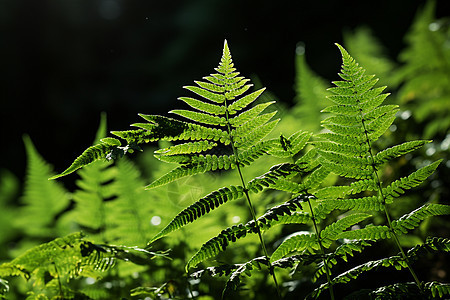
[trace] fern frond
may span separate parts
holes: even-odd
[[[226,108],[223,106],[212,104],[198,100],[188,97],[180,97],[179,100],[183,101],[191,107],[203,112],[215,115],[221,115],[225,114],[225,112]]]
[[[450,239],[446,238],[432,237],[428,237],[424,243],[419,245],[417,245],[410,249],[407,253],[408,258],[416,260],[418,257],[423,256],[429,253],[438,252],[450,252]]]
[[[246,149],[250,147],[261,140],[269,134],[275,127],[278,123],[279,119],[272,121],[252,130],[244,135],[239,136],[235,138],[235,147],[238,148],[242,149]]]
[[[201,123],[208,125],[226,125],[226,119],[223,117],[213,116],[213,115],[185,110],[173,110],[169,113],[173,113],[191,120],[196,122]]]
[[[173,146],[155,151],[155,155],[159,155],[160,154],[165,156],[169,156],[174,155],[183,154],[200,153],[211,149],[217,146],[217,143],[208,141],[199,141],[197,142],[192,142],[175,145]]]
[[[440,283],[435,281],[433,282],[428,282],[424,284],[424,288],[431,291],[433,297],[437,297],[438,295],[441,299],[444,295],[450,295],[450,284],[442,283]]]
[[[322,243],[325,248],[327,248],[331,245],[332,241],[336,240],[340,234],[344,232],[348,228],[362,221],[371,216],[371,215],[363,213],[356,213],[344,217],[329,225],[323,229],[320,233],[320,238]]]
[[[406,262],[399,256],[393,256],[375,261],[371,261],[361,265],[355,267],[337,276],[331,280],[331,284],[334,285],[341,283],[347,283],[358,278],[362,274],[369,271],[376,269],[380,267],[393,267],[399,270],[407,267]],[[311,296],[316,299],[320,296],[320,294],[324,291],[329,288],[329,282],[323,284],[312,292],[310,295]]]
[[[242,186],[231,186],[229,187],[225,187],[211,193],[202,198],[182,211],[175,217],[171,221],[171,222],[154,237],[150,240],[148,244],[152,243],[158,239],[163,237],[172,232],[196,220],[207,213],[208,213],[226,202],[238,199],[242,197],[244,192]]]
[[[265,88],[262,88],[237,100],[229,105],[227,109],[230,113],[231,114],[235,114],[236,112],[241,110],[249,105],[257,99],[265,90]]]
[[[109,156],[113,149],[117,149],[118,148],[107,143],[101,143],[96,145],[92,146],[87,149],[77,158],[75,160],[66,170],[59,174],[48,178],[51,180],[67,175],[75,171],[96,161],[101,160],[107,160],[108,154]]]
[[[180,166],[176,168],[152,182],[150,185],[146,186],[146,189],[151,189],[167,184],[184,177],[216,170],[224,170],[233,169],[237,166],[233,155],[228,156],[226,155],[219,156],[213,155],[209,155],[203,156],[204,155],[193,156],[191,161],[188,163]]]
[[[270,258],[270,262],[276,261],[283,258],[288,254],[295,251],[301,252],[306,250],[307,251],[312,252],[319,249],[319,244],[317,243],[317,239],[316,234],[308,232],[298,232],[293,234],[284,241],[274,252]]]
[[[391,203],[393,198],[397,197],[404,193],[404,191],[410,189],[419,185],[427,179],[436,169],[442,160],[439,160],[427,166],[423,167],[409,175],[408,177],[403,177],[393,182],[382,190],[384,195],[385,195],[386,203]]]
[[[329,269],[338,264],[337,259],[341,259],[347,262],[348,260],[348,256],[353,256],[355,252],[362,252],[364,248],[372,245],[368,242],[363,240],[352,240],[344,243],[336,248],[336,249],[333,253],[327,254],[326,261]],[[322,261],[318,263],[318,268],[315,273],[313,278],[316,280],[321,276],[326,273],[326,268],[324,263],[322,259]]]
[[[363,228],[350,231],[343,232],[338,235],[338,238],[351,239],[372,240],[374,241],[382,239],[390,238],[391,234],[391,233],[388,227],[380,225],[381,226],[375,226],[370,224]]]
[[[27,169],[24,187],[24,192],[21,198],[22,205],[20,209],[13,220],[15,225],[28,235],[33,237],[52,238],[58,234],[55,230],[55,217],[59,214],[69,205],[70,197],[69,193],[60,183],[47,180],[54,174],[52,168],[41,156],[36,149],[29,136],[23,136],[27,158]]]
[[[204,243],[199,251],[191,257],[186,266],[186,271],[194,267],[203,261],[215,256],[226,249],[230,243],[234,242],[238,239],[242,238],[249,234],[257,233],[257,229],[253,220],[252,220],[245,224],[234,225],[221,231],[220,234]],[[276,225],[285,224],[303,224],[311,219],[309,214],[301,212],[294,213],[292,212],[301,207],[301,202],[305,201],[308,195],[301,195],[269,210],[263,215],[257,219],[257,223],[261,231],[267,230]]]
[[[431,216],[446,215],[450,214],[450,205],[434,204],[426,204],[409,213],[404,215],[397,220],[392,221],[392,225],[393,229],[396,234],[405,234],[409,231],[419,226],[421,221],[422,221],[426,218]]]
[[[405,154],[413,151],[417,149],[430,142],[431,141],[422,140],[418,140],[416,141],[406,142],[384,150],[380,152],[375,155],[374,160],[375,160],[375,164],[379,165],[384,163],[394,158],[399,157]]]
[[[271,139],[274,143],[274,147],[268,151],[270,155],[281,158],[289,158],[293,157],[299,153],[306,145],[312,135],[312,133],[301,130],[299,130],[286,139],[282,134],[279,139]]]
[[[253,193],[257,193],[261,191],[265,188],[276,184],[279,178],[283,178],[289,177],[293,174],[295,175],[302,170],[298,165],[294,164],[286,163],[275,165],[269,169],[269,171],[251,180],[247,185],[247,189]]]
[[[239,266],[236,270],[232,272],[226,284],[222,294],[223,299],[229,292],[234,291],[239,287],[240,283],[240,278],[245,275],[246,276],[251,276],[251,272],[256,269],[259,270],[261,269],[261,264],[267,266],[269,265],[268,259],[265,257],[257,257]]]
[[[329,161],[325,159],[321,160],[321,164],[331,172],[344,177],[356,179],[367,179],[372,178],[373,171],[370,167],[366,167],[362,169],[360,169],[356,167],[349,167],[342,165],[335,164],[335,162]]]
[[[373,180],[359,180],[354,182],[347,186],[332,186],[323,188],[318,190],[313,194],[319,199],[335,199],[344,198],[345,196],[357,194],[363,191],[374,191],[378,188]]]

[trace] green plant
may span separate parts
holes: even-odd
[[[427,217],[450,213],[449,206],[428,203],[396,220],[391,219],[389,208],[397,197],[426,180],[438,166],[439,160],[387,185],[382,183],[381,170],[383,165],[428,143],[422,140],[408,142],[375,152],[374,144],[392,124],[398,107],[394,105],[381,105],[388,94],[382,94],[384,87],[373,88],[378,80],[366,73],[340,45],[343,61],[341,76],[343,80],[334,82],[336,86],[329,90],[334,94],[328,98],[337,104],[328,107],[323,111],[332,114],[323,121],[323,126],[329,132],[319,133],[306,149],[311,133],[299,131],[287,138],[282,136],[263,140],[274,128],[278,120],[270,121],[276,112],[262,113],[273,103],[267,102],[250,106],[265,89],[243,95],[252,86],[234,68],[228,47],[225,43],[221,62],[215,73],[186,88],[204,99],[185,97],[179,98],[194,110],[175,110],[171,112],[190,120],[185,121],[154,115],[140,115],[148,122],[133,124],[140,129],[112,132],[127,143],[123,146],[118,138],[105,138],[78,157],[68,169],[53,179],[66,175],[101,159],[112,160],[139,149],[141,144],[157,141],[179,142],[154,152],[160,161],[178,164],[175,168],[152,182],[146,189],[154,189],[184,177],[201,173],[236,169],[238,183],[216,189],[184,209],[148,242],[148,248],[161,238],[203,217],[223,204],[244,198],[248,206],[251,218],[249,222],[225,228],[220,234],[207,241],[187,263],[186,271],[225,251],[231,243],[253,234],[257,235],[264,256],[251,258],[245,263],[209,267],[191,274],[192,278],[202,278],[204,274],[217,275],[230,275],[225,287],[223,296],[241,286],[240,277],[263,265],[267,267],[280,296],[281,292],[274,269],[298,268],[316,264],[315,280],[326,275],[326,281],[310,295],[317,298],[327,288],[334,299],[333,285],[356,279],[360,274],[382,266],[408,269],[416,284],[401,283],[366,292],[376,296],[416,292],[432,295],[448,293],[448,285],[430,282],[422,283],[414,271],[412,264],[424,251],[449,251],[448,240],[432,238],[405,253],[397,237],[416,227]],[[332,270],[338,263],[380,241],[391,237],[400,252],[399,255],[368,262],[333,277]],[[270,255],[262,234],[277,225],[310,224],[314,230],[300,231],[290,236]],[[274,165],[266,172],[247,181],[242,168],[257,164],[259,158],[266,154],[283,159],[283,163]],[[272,199],[274,190],[288,192],[258,218],[251,196],[259,194]],[[365,211],[384,214],[386,225],[367,225],[361,229],[349,230],[370,217]],[[322,187],[331,173],[354,180],[351,184]],[[338,210],[344,210],[345,214],[334,220]],[[136,295],[150,291],[137,289]]]

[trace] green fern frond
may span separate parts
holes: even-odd
[[[381,226],[375,226],[370,224],[363,228],[350,231],[343,232],[338,235],[338,238],[351,239],[373,240],[374,241],[382,239],[390,238],[391,237],[391,233],[388,227],[380,225]]]
[[[186,271],[194,267],[200,263],[210,258],[215,256],[219,253],[225,251],[229,244],[236,241],[236,240],[244,237],[248,234],[252,234],[257,233],[257,229],[253,220],[252,220],[245,224],[234,225],[221,231],[220,234],[204,243],[199,251],[191,257],[186,266]],[[309,221],[311,217],[308,213],[299,212],[295,213],[294,211],[301,207],[301,202],[305,201],[308,195],[301,195],[297,197],[270,209],[263,215],[257,219],[257,223],[261,231],[267,230],[276,225],[285,224],[303,224]]]
[[[326,177],[330,174],[329,170],[321,166],[317,168],[312,172],[312,173],[306,176],[302,184],[303,188],[304,189],[301,190],[310,192],[310,191],[315,189],[321,184],[322,184]]]
[[[148,220],[150,214],[155,213],[154,205],[148,205],[149,198],[153,201],[158,201],[157,197],[151,192],[146,191],[142,188],[145,183],[138,168],[129,159],[122,159],[114,167],[114,177],[111,184],[101,186],[112,193],[114,198],[110,197],[106,201],[102,201],[102,205],[95,210],[98,216],[105,219],[98,229],[102,231],[100,236],[110,243],[129,246],[138,245],[145,245],[150,237],[155,231],[154,227]],[[88,217],[95,217],[89,212],[83,212]],[[89,203],[84,204],[89,207]],[[81,204],[78,200],[77,204]]]
[[[229,292],[237,290],[240,285],[240,278],[243,276],[251,276],[251,272],[256,269],[257,270],[261,270],[261,264],[266,266],[270,265],[266,257],[257,257],[239,266],[236,270],[232,272],[226,284],[222,294],[223,299]]]
[[[356,279],[362,274],[369,271],[383,267],[393,267],[399,270],[407,267],[405,261],[399,256],[392,256],[390,257],[365,263],[355,267],[337,276],[330,281],[333,286],[340,283],[344,284]],[[310,296],[317,299],[323,291],[327,290],[329,286],[329,282],[323,284],[312,292]]]
[[[218,145],[216,144],[218,143],[207,141],[201,141],[197,142],[192,142],[175,145],[173,146],[155,151],[155,155],[162,154],[165,156],[169,156],[174,155],[181,154],[200,153],[211,149]]]
[[[84,242],[82,241],[83,235],[79,233],[75,233],[65,237],[56,239],[47,243],[37,246],[27,251],[10,262],[0,265],[0,276],[20,276],[27,280],[32,276],[36,276],[35,280],[36,284],[45,286],[44,274],[44,270],[50,273],[53,280],[64,275],[72,277],[77,275],[83,270],[80,269],[82,261],[86,266],[87,260],[83,258],[82,246]],[[108,263],[101,265],[101,261],[97,260],[92,262],[93,268],[108,268]]]
[[[380,106],[388,94],[382,94],[384,87],[373,88],[377,81],[372,75],[365,75],[365,70],[357,64],[344,48],[337,44],[341,52],[343,61],[340,76],[344,81],[334,81],[335,87],[329,89],[334,95],[328,97],[337,105],[328,107],[322,111],[334,114],[323,121],[323,126],[331,132],[317,135],[320,140],[316,143],[323,166],[338,175],[356,179],[368,179],[372,177],[373,169],[370,153],[369,145],[381,136],[393,122],[397,108],[393,106]],[[394,152],[401,152],[400,148],[396,148]],[[344,168],[339,164],[345,164]]]
[[[392,226],[396,234],[405,234],[409,231],[419,226],[421,222],[426,218],[431,216],[446,215],[450,214],[450,205],[434,204],[426,204],[409,213],[404,215],[397,220],[392,221]]]
[[[267,107],[276,102],[274,101],[270,101],[272,102],[267,102],[256,105],[252,108],[243,112],[240,114],[232,118],[229,119],[230,123],[233,127],[242,128],[242,127],[247,128],[249,128],[243,124],[247,124],[247,122],[253,120],[253,119],[258,117]],[[239,133],[239,130],[235,131]]]
[[[416,141],[406,142],[384,150],[380,152],[375,155],[374,160],[375,160],[375,164],[379,165],[384,163],[392,159],[403,155],[413,151],[419,148],[428,143],[430,143],[430,141],[422,140],[418,140]]]
[[[319,247],[317,240],[316,234],[308,232],[298,232],[293,234],[284,241],[274,252],[270,258],[270,261],[273,262],[283,258],[288,254],[292,252],[297,251],[301,252],[305,250],[311,252],[318,251]]]
[[[326,90],[328,87],[328,83],[314,72],[311,70],[306,61],[305,47],[303,45],[299,45],[296,50],[295,65],[296,69],[295,80],[295,86],[294,86],[296,94],[294,100],[296,104],[293,108],[293,113],[297,122],[299,122],[299,127],[312,131],[319,131],[320,129],[318,122],[323,116],[319,113],[324,104],[330,104],[326,97],[330,94]]]
[[[55,231],[56,227],[54,222],[57,215],[61,213],[69,204],[70,198],[69,192],[59,183],[47,179],[53,175],[52,167],[40,156],[29,136],[24,136],[23,138],[27,155],[27,169],[24,188],[24,192],[21,198],[22,205],[14,220],[14,224],[30,236],[46,238],[53,238],[59,234]]]
[[[246,132],[244,136],[244,134],[235,138],[235,147],[238,148],[243,149],[247,149],[252,146],[256,143],[260,141],[270,133],[275,127],[278,123],[280,119],[277,119],[252,130],[250,132]]]
[[[171,221],[171,222],[154,237],[152,238],[148,244],[152,243],[158,239],[163,237],[168,234],[196,220],[207,213],[208,213],[226,202],[238,199],[243,196],[243,188],[240,186],[232,186],[221,188],[211,193],[202,198],[182,211],[175,217]]]
[[[433,297],[437,297],[438,295],[441,299],[444,295],[450,295],[450,284],[440,283],[435,281],[433,282],[428,282],[424,284],[424,288],[431,291]]]
[[[64,237],[58,238],[30,249],[9,262],[0,265],[0,276],[20,276],[27,280],[32,278],[36,286],[47,289],[62,289],[60,283],[79,276],[98,278],[101,274],[115,265],[116,260],[130,261],[136,264],[148,264],[149,260],[161,254],[149,252],[145,250],[134,247],[114,246],[94,244],[88,241],[84,240],[84,235],[80,233],[75,233]]]
[[[257,193],[261,191],[265,188],[276,184],[279,179],[285,177],[290,177],[294,175],[302,170],[298,165],[294,164],[286,163],[282,163],[284,164],[280,164],[270,167],[269,171],[251,180],[247,185],[247,189],[253,193]]]
[[[101,143],[94,146],[92,146],[87,149],[77,158],[75,160],[66,170],[59,174],[54,176],[50,177],[51,180],[67,175],[79,169],[80,168],[99,160],[106,160],[108,156],[115,147],[109,144],[105,143]]]
[[[397,197],[404,193],[404,191],[410,189],[419,185],[427,179],[436,169],[442,160],[439,160],[427,166],[423,167],[406,177],[403,177],[393,182],[382,190],[384,195],[385,195],[386,203],[391,203],[393,198]]]
[[[336,199],[343,198],[347,196],[357,194],[363,191],[374,191],[378,188],[373,180],[360,180],[354,182],[347,186],[332,186],[323,188],[318,190],[313,194],[319,199]]]
[[[249,105],[255,101],[265,90],[265,87],[261,89],[256,91],[243,97],[232,103],[227,108],[230,113],[231,114],[235,114],[236,112],[241,110]]]
[[[213,115],[185,110],[173,110],[169,113],[173,113],[186,118],[190,120],[208,125],[226,125],[226,119],[223,117],[213,116]]]
[[[91,232],[95,241],[105,242],[106,238],[100,230],[106,227],[107,218],[106,205],[105,199],[109,199],[115,195],[115,191],[112,187],[112,180],[117,176],[117,169],[111,165],[111,163],[102,162],[95,164],[89,165],[78,171],[80,178],[76,182],[78,189],[74,192],[73,197],[75,204],[75,208],[69,213],[72,219],[79,225],[83,227],[87,232]],[[93,233],[99,233],[99,236]]]
[[[192,157],[190,162],[186,164],[180,166],[176,168],[152,182],[150,185],[146,186],[146,189],[152,189],[172,182],[184,177],[207,172],[209,171],[233,169],[237,166],[233,155],[226,155],[219,156],[209,154],[204,156],[203,155],[193,156]],[[175,156],[169,156],[173,158]]]
[[[320,233],[320,238],[322,243],[325,248],[327,248],[331,245],[332,241],[336,240],[340,234],[344,232],[348,228],[362,221],[371,216],[371,215],[363,213],[356,213],[344,217],[329,225],[323,229]]]
[[[212,104],[198,100],[188,97],[180,97],[179,100],[183,101],[191,107],[200,111],[214,115],[223,115],[225,112],[226,108],[223,106]]]
[[[355,252],[362,252],[364,248],[372,245],[368,242],[363,240],[350,240],[352,241],[347,241],[343,244],[337,247],[335,251],[332,253],[327,254],[327,259],[326,257],[327,264],[329,269],[338,264],[338,259],[344,260],[346,263],[348,260],[348,256],[353,256]],[[316,280],[322,275],[326,274],[326,268],[323,261],[318,264],[318,268],[316,271],[313,278]]]
[[[432,237],[428,237],[424,243],[419,245],[417,245],[410,249],[407,253],[408,258],[416,260],[419,256],[424,256],[429,253],[438,252],[450,252],[450,239],[444,238]]]

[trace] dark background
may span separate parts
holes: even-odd
[[[343,30],[350,30],[360,25],[368,25],[387,49],[389,56],[394,60],[404,45],[403,36],[410,26],[416,12],[426,1],[324,1],[280,1],[207,0],[185,1],[121,0],[0,0],[0,65],[1,137],[0,168],[7,168],[22,179],[26,162],[22,134],[29,134],[41,155],[61,172],[93,141],[101,111],[108,113],[109,130],[126,130],[129,124],[140,121],[136,113],[163,114],[175,106],[177,97],[190,94],[181,88],[213,72],[219,61],[224,39],[228,40],[236,66],[245,77],[256,75],[282,102],[291,103],[294,96],[294,52],[298,42],[305,42],[307,60],[312,69],[329,80],[335,79],[340,63],[339,53],[333,43],[342,41]],[[450,14],[450,0],[437,0],[437,18]]]

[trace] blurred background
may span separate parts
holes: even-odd
[[[137,113],[162,114],[175,107],[177,97],[187,95],[182,87],[212,72],[221,54],[224,39],[228,40],[237,68],[247,77],[255,76],[282,102],[292,106],[294,97],[295,49],[299,42],[306,46],[307,64],[317,73],[329,81],[335,79],[340,63],[339,53],[333,43],[342,41],[344,32],[365,24],[386,48],[386,55],[394,61],[405,44],[404,36],[410,27],[417,11],[426,2],[417,0],[405,1],[382,0],[375,3],[367,1],[235,1],[204,0],[188,1],[92,0],[39,1],[31,0],[0,0],[0,24],[1,108],[0,112],[1,144],[0,167],[12,171],[19,179],[24,177],[26,157],[22,139],[23,133],[29,135],[44,158],[61,171],[92,142],[102,112],[107,112],[109,130],[126,130],[130,124],[139,120]],[[450,1],[440,0],[436,2],[436,18],[441,18],[450,15]]]

